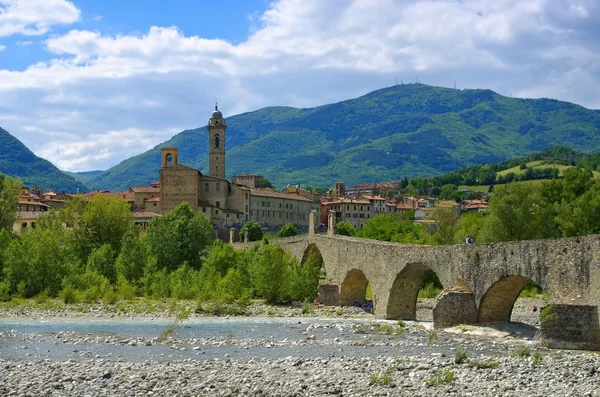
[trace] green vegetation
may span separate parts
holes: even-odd
[[[341,221],[336,223],[335,228],[335,234],[347,236],[354,236],[356,232],[356,231],[353,225],[349,223],[344,221]]]
[[[454,362],[457,364],[461,364],[465,362],[470,356],[469,353],[465,350],[461,348],[459,348],[455,351],[455,355]]]
[[[293,223],[292,223],[287,222],[278,232],[278,237],[284,237],[295,236],[299,233]]]
[[[469,363],[470,366],[480,369],[492,369],[498,367],[500,363],[497,361],[490,358],[486,359],[481,359],[471,360]]]
[[[0,230],[0,301],[35,297],[36,303],[52,305],[56,297],[66,304],[103,302],[116,305],[118,310],[126,310],[122,301],[132,302],[141,297],[152,299],[197,300],[196,311],[231,315],[244,313],[249,300],[253,298],[265,299],[269,303],[293,301],[312,302],[316,297],[321,263],[312,255],[302,264],[276,244],[258,243],[250,250],[234,250],[232,246],[219,240],[210,241],[212,227],[209,220],[200,213],[194,213],[188,204],[184,204],[152,221],[147,232],[143,233],[133,226],[127,203],[121,199],[96,196],[88,202],[80,197],[70,200],[63,210],[40,216],[37,227],[29,229],[17,236]],[[156,310],[148,305],[147,310]]]
[[[246,230],[248,230],[248,238],[250,242],[259,241],[263,239],[263,232],[261,227],[258,223],[251,221],[250,222],[246,222],[240,231],[241,236],[245,236]]]
[[[541,352],[536,350],[536,351],[533,352],[532,357],[532,362],[534,366],[540,365],[543,359],[543,356]]]
[[[438,370],[435,374],[431,375],[429,379],[425,382],[428,387],[435,387],[447,383],[453,382],[455,379],[455,373],[451,370]]]
[[[530,357],[531,355],[531,347],[527,345],[517,345],[511,353],[511,357],[521,358],[524,357]]]
[[[20,179],[25,187],[41,187],[48,190],[51,189],[57,192],[83,193],[88,191],[88,187],[71,176],[61,171],[50,162],[37,156],[32,152],[21,142],[5,130],[0,127],[0,146],[3,150],[0,154],[0,173],[16,178]]]
[[[556,323],[558,314],[557,313],[557,312],[553,310],[554,306],[553,304],[545,306],[541,311],[540,314],[540,319],[542,327],[550,327],[554,325]]]
[[[0,230],[8,231],[12,231],[12,228],[17,206],[16,204],[21,194],[21,181],[4,175],[0,174]]]
[[[424,177],[444,174],[460,167],[494,163],[526,155],[553,145],[566,145],[578,151],[600,151],[600,137],[597,133],[600,114],[574,104],[548,99],[522,99],[505,97],[488,90],[457,90],[418,84],[406,84],[381,89],[358,98],[310,109],[298,109],[287,107],[270,107],[238,115],[227,117],[228,176],[251,171],[269,178],[273,185],[281,188],[292,182],[310,186],[332,186],[332,175],[350,185],[365,181],[370,182],[396,180],[405,176]],[[129,159],[90,179],[88,185],[93,189],[124,190],[131,186],[145,185],[157,179],[161,147],[172,146],[180,149],[179,158],[181,163],[202,170],[208,169],[206,129],[202,127],[181,132],[168,141],[144,153]],[[496,174],[488,170],[467,172],[468,178],[440,180],[439,188],[446,184],[463,185],[489,185],[495,183]],[[548,166],[560,165],[564,163],[548,161]],[[518,163],[500,169],[513,168]]]
[[[383,386],[388,385],[392,382],[393,378],[392,376],[393,374],[393,369],[389,367],[386,371],[381,374],[372,374],[369,379],[369,384],[372,385],[376,385]]]

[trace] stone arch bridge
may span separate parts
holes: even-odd
[[[600,349],[600,328],[597,308],[600,301],[600,235],[569,238],[487,244],[436,246],[399,244],[330,234],[326,235],[311,233],[305,235],[283,238],[272,241],[293,254],[303,263],[312,253],[323,265],[327,275],[327,283],[320,286],[319,296],[323,304],[348,305],[364,302],[367,283],[371,285],[375,317],[389,319],[416,319],[416,305],[418,292],[428,272],[433,271],[444,286],[444,290],[437,300],[433,310],[434,326],[439,327],[470,323],[508,322],[516,299],[529,281],[537,283],[549,295],[549,306],[542,316],[542,331],[549,345],[557,347]]]

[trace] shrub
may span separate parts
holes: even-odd
[[[434,283],[427,283],[423,288],[419,290],[418,297],[418,298],[422,299],[426,299],[435,298],[442,292],[441,288],[436,287]]]
[[[120,274],[117,281],[116,289],[117,295],[121,297],[122,299],[126,300],[130,300],[134,299],[136,290],[135,286],[131,285],[125,277]]]
[[[472,360],[470,364],[470,366],[481,369],[490,369],[498,367],[499,363],[499,362],[489,358],[490,359],[480,360]]]
[[[278,236],[280,237],[284,237],[295,236],[299,233],[294,225],[294,224],[287,222],[278,232]]]
[[[69,304],[76,303],[79,301],[79,297],[76,290],[73,285],[74,284],[68,283],[66,283],[66,284],[60,292],[59,294],[60,298],[64,301],[65,304]]]
[[[258,241],[262,240],[263,236],[263,232],[261,227],[258,223],[251,221],[247,222],[246,222],[240,231],[241,235],[245,235],[245,231],[248,230],[248,237],[249,241]]]
[[[536,350],[532,355],[532,361],[533,365],[537,365],[541,364],[543,357],[541,353],[541,352]]]
[[[115,254],[110,245],[109,244],[105,244],[93,250],[87,260],[87,267],[89,271],[92,271],[102,275],[108,279],[112,283],[116,282],[117,276],[115,265]]]
[[[8,284],[4,282],[0,282],[0,301],[3,302],[7,302],[11,300],[10,291],[10,289]]]
[[[451,370],[439,370],[426,381],[427,387],[433,387],[438,386],[442,384],[451,382],[455,380],[455,373]]]
[[[437,341],[438,335],[436,331],[434,330],[430,330],[428,333],[428,342],[430,343],[434,343]]]
[[[372,374],[369,380],[369,384],[372,385],[387,385],[391,383],[393,379],[392,377],[393,371],[392,367],[386,370],[386,371],[379,375],[377,374]]]
[[[468,358],[469,357],[469,353],[465,350],[460,348],[456,350],[455,355],[454,362],[457,364],[461,364],[465,362]]]
[[[254,255],[251,266],[252,285],[258,296],[264,298],[269,303],[280,301],[288,297],[290,278],[290,270],[296,259],[279,246],[271,244],[262,244],[257,250]]]
[[[335,228],[335,234],[347,236],[354,236],[356,232],[356,231],[353,225],[349,223],[344,221],[341,221],[336,223]]]
[[[523,357],[530,357],[531,355],[531,347],[527,345],[518,345],[511,353],[511,357],[518,357],[516,358]]]

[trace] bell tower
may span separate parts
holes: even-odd
[[[222,116],[222,114],[218,109],[218,105],[215,105],[215,110],[213,111],[208,123],[209,141],[209,175],[218,178],[225,179],[225,139],[226,123]]]

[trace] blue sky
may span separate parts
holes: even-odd
[[[184,129],[204,126],[217,97],[226,117],[272,105],[310,107],[352,98],[395,83],[395,78],[440,86],[464,88],[485,88],[516,97],[548,97],[574,102],[590,108],[600,108],[600,3],[596,0],[250,0],[241,1],[175,0],[0,0],[0,126],[17,137],[38,155],[69,171],[106,169],[165,140]]]

